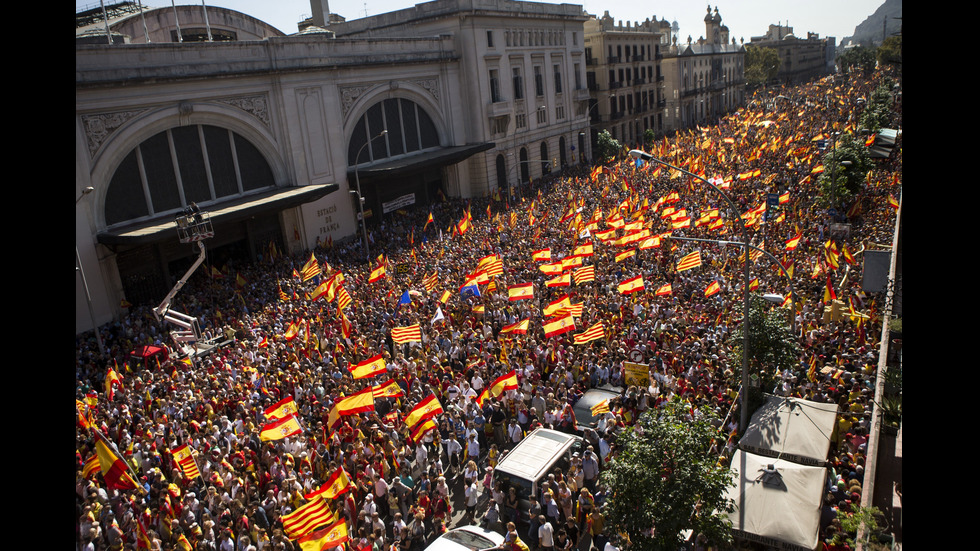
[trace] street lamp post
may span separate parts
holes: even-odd
[[[366,254],[365,258],[370,260],[370,250],[368,237],[366,229],[366,220],[364,216],[364,199],[361,190],[359,179],[359,159],[361,154],[365,147],[371,143],[376,139],[386,135],[388,131],[384,129],[379,134],[368,140],[360,147],[355,158],[355,177],[358,197],[359,211],[361,219],[361,223]]]
[[[639,150],[632,150],[628,153],[634,158],[639,158],[649,162],[655,162],[669,168],[680,172],[703,183],[718,193],[726,202],[741,226],[741,230],[745,252],[745,258],[743,280],[743,335],[742,374],[740,432],[744,434],[748,423],[748,403],[747,398],[749,383],[748,367],[749,329],[749,293],[750,269],[748,256],[749,244],[748,231],[744,221],[741,217],[739,210],[730,198],[716,186],[704,178],[679,167],[674,166],[654,156]]]

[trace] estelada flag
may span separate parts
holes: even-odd
[[[304,495],[305,499],[312,501],[318,498],[329,499],[333,499],[349,491],[352,487],[349,477],[343,468],[339,468],[334,471],[323,485],[317,490],[308,494]]]
[[[288,396],[275,404],[264,410],[265,417],[270,420],[279,420],[294,414],[297,413],[298,409],[294,401],[292,396]]]
[[[302,551],[322,551],[338,547],[348,541],[349,537],[347,527],[346,520],[342,519],[328,526],[314,531],[296,540]]]
[[[317,527],[337,521],[336,515],[331,511],[322,497],[316,496],[314,500],[281,517],[284,531],[289,539],[296,540],[313,532]]]
[[[598,322],[583,332],[574,336],[574,344],[585,344],[592,341],[604,338],[604,327],[602,322]]]
[[[411,429],[417,424],[422,421],[443,413],[443,408],[434,394],[430,394],[430,396],[418,403],[409,413],[404,420],[405,425]]]
[[[264,425],[260,433],[260,437],[261,441],[273,441],[296,435],[302,433],[302,429],[295,415],[291,415],[282,419]]]
[[[532,259],[536,261],[550,261],[551,257],[551,251],[550,247],[545,249],[537,250],[532,253]]]
[[[400,327],[396,327],[391,330],[391,335],[392,339],[395,344],[402,344],[414,342],[421,342],[421,330],[419,324],[414,324],[410,326]]]
[[[595,266],[586,266],[577,269],[571,274],[576,285],[594,281],[595,279]]]
[[[374,398],[395,398],[404,396],[404,390],[394,381],[387,381],[389,382],[376,384],[372,388]]]
[[[348,367],[354,380],[370,377],[381,374],[387,373],[386,364],[381,353],[374,356],[355,365],[352,364]]]
[[[526,334],[529,326],[529,319],[525,319],[516,323],[503,327],[500,332],[502,334],[508,333],[521,334]]]
[[[529,283],[519,284],[508,287],[508,301],[515,301],[525,299],[533,299],[533,283]]]
[[[644,283],[641,275],[627,280],[618,285],[618,290],[620,294],[629,294],[635,292],[644,290]]]
[[[704,293],[706,297],[711,296],[720,292],[720,283],[716,280],[709,284],[706,289]]]
[[[518,388],[518,382],[515,369],[510,371],[510,372],[497,378],[489,387],[490,390],[489,395],[492,397],[498,397],[503,394],[506,390],[513,390]]]
[[[664,285],[657,289],[654,295],[661,296],[666,296],[672,294],[672,285],[668,283]]]
[[[575,329],[574,319],[570,313],[549,323],[545,323],[543,326],[545,338],[549,338],[569,332]]]
[[[565,273],[548,280],[545,283],[547,288],[560,287],[566,287],[571,285],[571,273]]]
[[[139,487],[135,479],[129,472],[128,466],[122,458],[120,453],[116,450],[114,445],[103,437],[100,433],[96,433],[96,451],[103,476],[107,487],[122,490],[131,490]]]
[[[683,257],[677,264],[676,271],[679,272],[699,267],[702,264],[700,251],[695,251]]]

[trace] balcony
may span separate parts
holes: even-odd
[[[595,58],[589,57],[587,58],[586,59],[586,66],[594,66],[597,64],[597,60]]]
[[[633,86],[637,86],[646,84],[647,79],[645,78],[638,78],[633,81]]]
[[[618,56],[608,56],[607,59],[607,63],[610,64],[620,63],[620,59],[622,59]]]
[[[581,89],[582,88],[574,90],[572,98],[575,101],[587,101],[590,97],[589,90]]]
[[[631,61],[636,62],[644,61],[644,56],[642,55],[634,55],[633,57],[632,55]]]
[[[609,120],[612,121],[618,120],[623,118],[626,112],[622,111],[618,111],[609,115]]]
[[[623,83],[620,81],[616,82],[610,82],[609,87],[610,91],[612,89],[617,89],[622,87]]]
[[[513,107],[509,101],[499,101],[497,102],[489,103],[486,107],[486,116],[492,118],[501,116],[510,115]]]

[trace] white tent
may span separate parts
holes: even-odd
[[[768,395],[766,403],[754,413],[744,435],[739,442],[739,448],[754,454],[784,459],[807,465],[825,465],[829,451],[831,435],[836,422],[838,405]]]
[[[818,544],[820,515],[826,480],[826,468],[803,465],[783,460],[760,456],[737,450],[732,459],[732,468],[736,474],[736,483],[728,492],[728,498],[735,501],[736,510],[728,515],[733,524],[735,538],[760,542],[775,548],[797,550],[814,550]]]

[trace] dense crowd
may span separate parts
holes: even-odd
[[[508,534],[509,545],[547,549],[603,549],[605,537],[600,474],[604,462],[615,461],[617,435],[645,411],[672,399],[688,402],[693,415],[717,418],[722,453],[731,453],[738,419],[739,365],[732,337],[740,322],[742,251],[736,246],[666,239],[668,235],[714,239],[739,239],[738,214],[746,213],[754,244],[767,247],[791,271],[799,354],[794,367],[765,373],[776,394],[840,404],[840,415],[831,450],[824,539],[838,531],[832,512],[859,502],[883,303],[860,292],[861,251],[890,245],[896,212],[888,200],[901,194],[901,145],[870,172],[854,206],[848,205],[849,234],[834,237],[837,265],[830,259],[831,222],[819,202],[818,175],[823,156],[813,138],[856,131],[862,98],[869,97],[879,79],[853,77],[755,93],[753,106],[646,147],[654,156],[718,183],[743,211],[735,214],[708,186],[675,171],[623,157],[599,172],[576,166],[489,197],[445,200],[387,217],[371,229],[371,251],[382,256],[366,259],[358,240],[320,245],[312,252],[321,274],[307,282],[295,276],[309,260],[311,251],[281,256],[270,246],[256,262],[227,264],[223,279],[197,273],[175,299],[176,309],[198,317],[206,333],[226,343],[188,363],[175,359],[138,365],[126,355],[143,344],[169,345],[166,330],[145,306],[133,306],[125,317],[101,329],[108,353],[100,356],[91,337],[76,340],[76,394],[83,416],[76,431],[76,536],[80,549],[136,549],[143,533],[152,549],[299,550],[284,533],[281,518],[298,508],[342,466],[353,486],[331,504],[348,522],[351,549],[417,551],[452,525],[453,511],[465,507],[464,524],[485,521]],[[609,384],[624,388],[596,428],[585,432],[588,448],[567,471],[552,474],[538,504],[518,521],[516,499],[507,487],[492,487],[490,473],[502,454],[538,426],[574,431],[573,405],[588,389]],[[128,460],[141,489],[108,489],[97,469],[86,478],[82,471],[95,452],[96,429]],[[573,257],[577,247],[592,242],[594,253],[578,260],[595,268],[594,281],[549,287],[541,265]],[[330,412],[340,399],[389,379],[403,389],[404,397],[374,399],[374,410],[344,416],[333,426]],[[267,442],[259,438],[267,409],[290,396],[295,402],[302,435]],[[566,296],[581,309],[572,332],[545,337],[543,307]],[[444,407],[435,427],[415,441],[402,419],[416,404],[432,394]],[[749,258],[758,293],[790,294],[787,279],[765,258]],[[310,297],[318,285],[339,272],[352,301],[340,318],[338,301]],[[353,380],[349,367],[381,353],[388,372],[380,377]],[[502,273],[460,292],[484,258],[494,255],[502,261]],[[482,390],[513,369],[519,385],[478,405]],[[627,384],[624,361],[650,365],[649,384]],[[201,475],[190,480],[172,453],[187,444]],[[391,329],[420,324],[422,342],[396,345]],[[866,315],[826,317],[828,286],[848,309]],[[509,300],[508,287],[533,282],[533,299]],[[625,225],[650,231],[648,238],[621,246]],[[602,322],[602,338],[576,345],[574,335]],[[677,273],[677,261],[695,251],[701,252],[701,266]],[[619,284],[642,275],[644,290],[622,295]],[[769,192],[789,198],[758,217]],[[502,331],[522,320],[531,320],[526,334]],[[532,253],[550,248],[550,261],[533,260]],[[785,241],[801,236],[797,248],[786,252]],[[119,384],[105,384],[109,369],[118,375]],[[380,265],[387,267],[384,277],[369,281]],[[896,126],[901,124],[901,103],[895,105]]]

